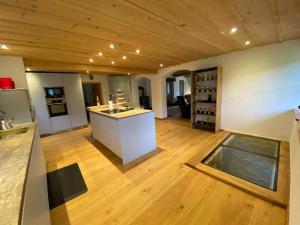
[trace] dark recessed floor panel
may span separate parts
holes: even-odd
[[[250,182],[271,190],[276,191],[277,175],[278,164],[279,148],[280,143],[278,141],[267,139],[250,136],[235,134],[231,134],[228,138],[223,141],[209,156],[202,161],[202,163]]]
[[[231,134],[223,143],[223,145],[238,149],[243,150],[257,154],[259,154],[275,158],[277,158],[279,149],[279,142],[274,140],[262,138],[251,136],[235,134]]]
[[[82,176],[80,169],[77,163],[70,165],[60,169],[47,173],[48,190],[49,200],[49,205],[50,209],[54,208],[80,195],[87,192],[87,187]]]

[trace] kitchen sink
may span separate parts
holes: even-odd
[[[0,139],[5,138],[13,137],[13,136],[21,134],[26,133],[28,129],[28,127],[19,128],[15,127],[16,128],[13,128],[5,130],[0,130]]]
[[[105,110],[99,111],[106,114],[114,114],[124,112],[126,112],[134,109],[132,108],[127,108],[123,109],[117,109],[119,110],[114,109],[113,111],[107,110]]]

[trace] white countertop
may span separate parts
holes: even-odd
[[[1,225],[7,225],[20,224],[20,212],[22,209],[22,202],[29,164],[32,146],[33,141],[36,127],[36,123],[29,123],[17,127],[12,129],[21,128],[28,128],[27,132],[13,136],[8,138],[4,138],[0,140],[0,172],[1,170],[0,179],[0,192],[1,196],[0,203],[0,211]]]
[[[104,106],[99,106],[89,107],[87,108],[89,112],[94,113],[108,117],[115,119],[121,119],[125,118],[142,114],[146,113],[153,112],[152,110],[140,109],[138,108],[123,112],[114,113],[110,114],[102,112],[105,110],[107,110],[109,109],[107,105],[102,105]],[[120,107],[120,109],[124,109],[124,107]]]

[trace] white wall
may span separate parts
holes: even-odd
[[[290,195],[289,216],[289,225],[296,225],[300,224],[300,216],[299,212],[300,208],[300,154],[300,135],[298,133],[300,129],[300,125],[298,121],[298,124],[294,118],[293,119],[293,124],[291,132],[290,141]]]
[[[165,77],[179,70],[194,70],[217,66],[221,66],[223,70],[222,112],[221,117],[221,128],[227,130],[278,139],[288,140],[292,124],[288,118],[291,118],[290,109],[294,108],[299,104],[300,96],[300,39],[259,47],[218,56],[165,68],[160,70],[157,75],[146,75],[152,79],[153,107],[156,117],[163,118],[167,116],[166,102]]]
[[[25,74],[25,70],[24,66],[23,59],[22,57],[10,56],[0,56],[0,77],[9,77],[13,79],[15,83],[16,88],[28,88],[27,82]]]
[[[190,77],[180,76],[181,77],[176,77],[176,81],[174,83],[174,96],[176,100],[178,95],[179,97],[180,93],[180,80],[183,80],[184,82],[184,95],[191,94],[191,79]]]
[[[108,79],[108,75],[93,75],[93,80],[90,80],[90,74],[81,74],[81,80],[84,84],[84,82],[92,83],[96,83],[100,82],[101,84],[103,99],[104,104],[108,104],[108,97],[110,92],[109,89]]]
[[[162,108],[160,102],[161,104],[160,98],[161,100],[161,78],[156,74],[140,74],[138,75],[132,76],[132,88],[133,102],[134,106],[138,106],[139,104],[138,82],[141,78],[146,78],[150,80],[151,80],[151,88],[152,102],[152,106],[153,110],[155,113],[155,117],[157,118],[161,118],[162,113],[161,110]]]

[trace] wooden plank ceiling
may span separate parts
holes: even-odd
[[[41,71],[69,71],[103,73],[119,74],[136,73],[154,73],[162,66],[168,66],[257,46],[293,39],[300,37],[300,0],[122,0],[0,0],[0,44],[6,45],[9,49],[0,49],[0,55],[16,55],[24,57],[26,66],[33,70]],[[230,32],[233,27],[237,28],[236,32],[232,34]],[[110,49],[110,44],[114,44],[114,49]],[[135,53],[137,49],[141,50],[139,54]],[[246,41],[251,43],[245,46]],[[121,58],[127,56],[126,60]],[[99,56],[100,51],[103,55]]]

